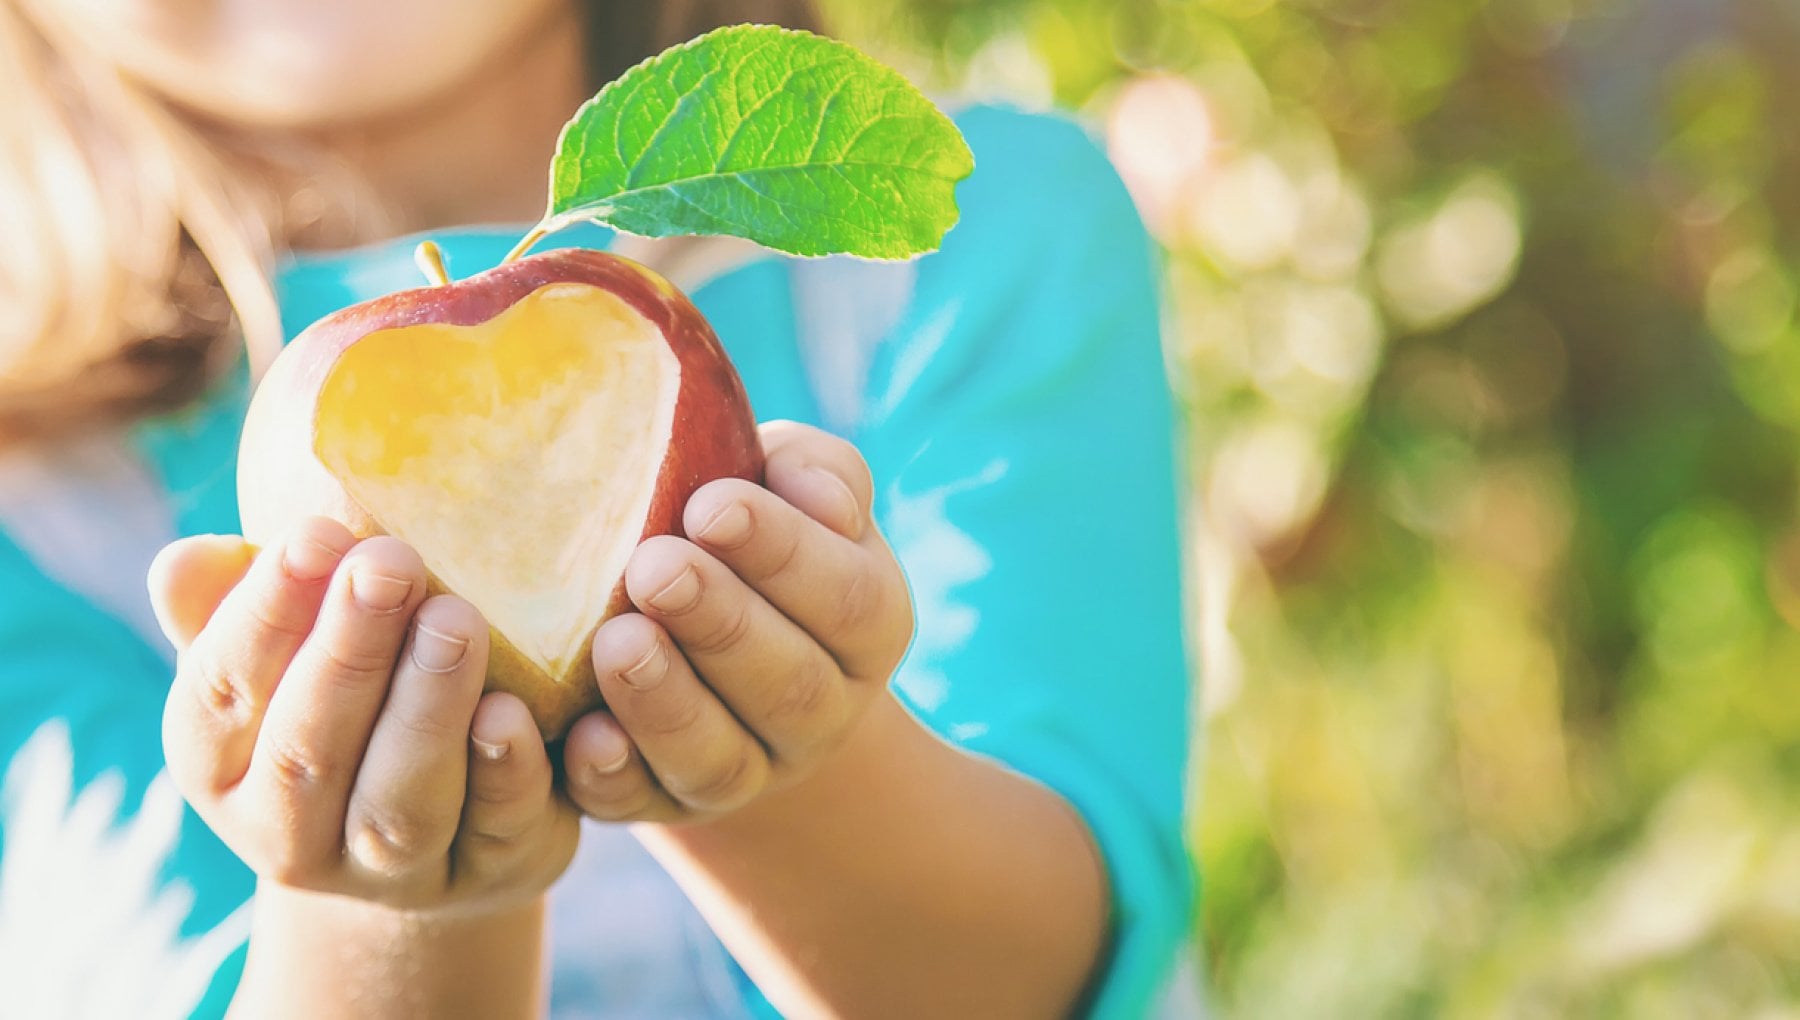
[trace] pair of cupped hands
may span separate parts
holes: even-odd
[[[849,444],[803,425],[765,424],[766,481],[718,480],[699,489],[684,508],[684,537],[656,536],[637,547],[624,578],[634,608],[599,628],[591,652],[605,708],[578,719],[561,745],[561,775],[523,702],[506,693],[483,693],[488,627],[473,606],[451,594],[426,597],[426,568],[413,549],[391,536],[357,540],[340,524],[317,518],[259,551],[233,535],[180,540],[160,553],[149,575],[153,603],[179,660],[163,721],[168,773],[204,820],[265,881],[309,891],[348,895],[408,910],[501,908],[545,891],[573,857],[580,814],[607,821],[704,824],[825,769],[886,686],[912,635],[913,610],[900,567],[871,520],[872,481],[861,457]]]

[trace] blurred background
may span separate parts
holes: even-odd
[[[1171,374],[1190,419],[1194,623],[1205,684],[1193,841],[1203,880],[1203,963],[1219,1013],[1233,1017],[1389,1016],[1800,1017],[1800,370],[1800,135],[1785,97],[1800,94],[1800,4],[1769,0],[830,0],[840,33],[947,91],[1078,110],[1104,141],[1166,251]]]

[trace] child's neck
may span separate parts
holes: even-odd
[[[549,164],[560,128],[589,93],[580,26],[575,4],[556,4],[557,13],[475,75],[418,108],[327,137],[324,142],[368,183],[384,214],[383,232],[396,235],[456,225],[535,222],[543,212]]]

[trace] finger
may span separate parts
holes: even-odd
[[[349,791],[383,702],[409,620],[423,595],[425,570],[416,552],[395,538],[379,537],[360,542],[346,555],[329,588],[313,632],[302,645],[270,701],[247,776],[233,796],[249,798],[255,809],[282,823],[268,832],[277,841],[267,856],[303,868],[341,850]],[[289,884],[305,884],[304,875],[295,874]]]
[[[346,846],[353,860],[377,876],[390,877],[444,865],[459,823],[465,794],[470,726],[485,677],[487,626],[478,612],[461,598],[444,595],[426,600],[414,616],[410,638],[393,675],[390,688],[357,774],[346,819]]]
[[[765,750],[694,673],[662,628],[640,614],[625,614],[608,621],[596,632],[593,651],[596,673],[604,700],[649,766],[659,785],[678,803],[697,811],[726,811],[741,805],[762,788],[770,770]]]
[[[462,749],[468,764],[468,796],[462,822],[462,832],[479,840],[507,842],[527,833],[543,808],[543,800],[548,797],[553,775],[543,741],[527,707],[516,695],[495,691],[480,698],[471,723],[468,744]]]
[[[794,422],[776,421],[761,426],[761,440],[765,453],[765,484],[809,516],[852,541],[860,541],[873,531],[870,521],[873,498],[873,481],[864,459],[851,443],[816,428]]]
[[[606,822],[665,821],[679,817],[682,809],[660,788],[641,755],[637,753],[623,727],[608,712],[595,712],[576,720],[565,740],[564,760],[569,796],[586,815]]]
[[[887,679],[910,638],[911,612],[903,575],[879,537],[872,532],[863,547],[825,527],[774,491],[737,479],[723,479],[701,487],[685,507],[685,527],[699,544],[825,649],[848,676]],[[696,664],[703,675],[711,676],[706,667]],[[687,647],[684,633],[675,636]]]
[[[482,697],[475,710],[466,750],[468,775],[467,794],[454,852],[457,873],[479,883],[510,869],[530,868],[532,854],[562,855],[564,860],[553,863],[551,871],[560,871],[575,848],[575,820],[571,809],[553,790],[553,771],[542,737],[526,705],[514,695],[496,691]],[[560,838],[539,838],[545,824],[567,828]]]
[[[233,588],[246,576],[257,549],[236,535],[202,535],[182,539],[163,548],[151,563],[146,580],[153,612],[163,632],[179,654],[185,652]]]
[[[314,624],[331,573],[355,541],[346,528],[322,517],[307,521],[279,543],[256,556],[242,582],[232,589],[181,657],[164,716],[164,746],[170,774],[182,791],[199,806],[235,787],[245,775],[266,708],[281,677]],[[180,577],[170,564],[169,582],[176,583]]]
[[[850,694],[838,665],[814,637],[799,627],[712,556],[682,540],[666,536],[643,543],[626,566],[627,593],[671,636],[690,666],[779,760],[805,761],[824,749],[820,742],[836,736],[851,711]],[[602,654],[625,654],[612,645],[603,649],[596,640],[596,671],[600,677],[636,660],[602,662]],[[814,537],[842,544],[847,555],[857,550],[788,507],[788,513],[818,533]],[[770,503],[780,502],[764,491]]]

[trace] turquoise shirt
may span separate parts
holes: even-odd
[[[976,155],[977,171],[958,191],[964,217],[939,252],[904,266],[759,257],[705,284],[692,293],[740,369],[759,419],[788,418],[829,427],[861,448],[877,482],[877,516],[906,569],[917,601],[918,636],[893,685],[917,716],[945,738],[1048,784],[1079,809],[1103,852],[1112,885],[1114,939],[1089,1012],[1102,1018],[1143,1016],[1160,995],[1191,925],[1192,875],[1182,840],[1190,693],[1182,637],[1173,416],[1163,371],[1154,251],[1118,178],[1082,130],[1060,119],[978,106],[957,117]],[[66,799],[101,798],[114,833],[128,832],[161,787],[156,736],[167,656],[61,585],[0,532],[0,756],[61,754]],[[134,441],[161,480],[182,532],[235,530],[231,463],[245,387],[234,383],[207,408],[139,429]],[[242,936],[239,908],[251,880],[188,814],[153,851],[163,854],[146,897],[175,896],[181,922],[167,950],[216,963],[220,945]],[[277,286],[289,335],[338,307],[420,283],[406,240],[338,255],[301,257],[283,268]],[[457,278],[496,264],[520,231],[475,229],[436,235]],[[236,976],[235,958],[225,961],[199,1014],[215,1015]],[[580,227],[540,246],[608,246],[606,230]],[[0,817],[0,872],[14,867],[12,801]],[[0,883],[0,937],[13,907]],[[746,981],[741,990],[754,1010],[770,1012]]]

